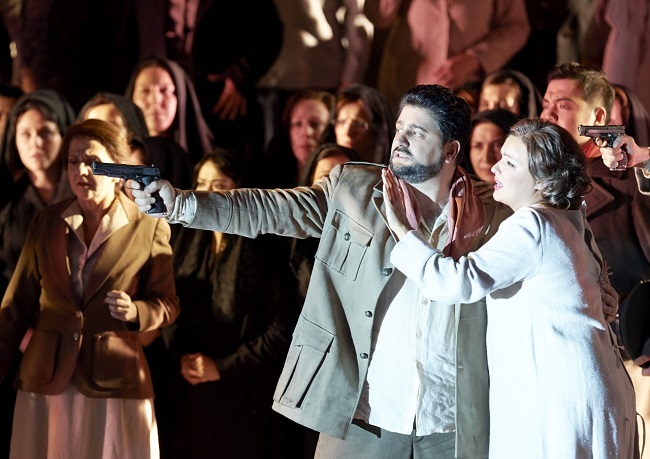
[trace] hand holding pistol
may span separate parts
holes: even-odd
[[[593,126],[581,125],[578,128],[578,133],[583,136],[590,137],[598,147],[613,147],[614,143],[619,136],[625,134],[625,126],[621,125]],[[616,167],[609,169],[615,171],[622,171],[626,169],[627,165],[627,150],[624,145],[621,149],[623,153],[623,158]],[[600,144],[597,141],[598,139],[602,140]]]
[[[109,163],[105,163],[94,161],[92,164],[92,170],[93,174],[119,178],[126,180],[132,180],[138,182],[142,188],[161,178],[161,170],[153,165],[149,167]],[[156,214],[166,212],[165,206],[158,192],[151,195],[155,198],[155,202],[152,206],[146,213],[149,214]]]

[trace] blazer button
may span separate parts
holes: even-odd
[[[383,268],[381,272],[383,276],[388,276],[392,273],[393,269],[391,268]]]
[[[365,316],[370,318],[373,315],[371,311],[365,311]]]
[[[361,353],[360,356],[361,359],[366,359],[368,358],[368,354],[366,353]]]
[[[350,233],[348,232],[346,232],[343,237],[345,241],[349,241],[351,237]]]

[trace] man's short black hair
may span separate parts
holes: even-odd
[[[422,108],[430,112],[441,132],[443,144],[456,140],[460,143],[460,152],[463,152],[471,134],[471,108],[465,100],[455,94],[449,89],[440,85],[419,85],[410,89],[403,97],[400,103],[398,116],[406,105]],[[458,162],[461,155],[459,152]]]

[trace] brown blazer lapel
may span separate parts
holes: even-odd
[[[71,304],[77,304],[79,300],[76,300],[72,289],[70,265],[67,250],[67,239],[69,236],[70,229],[63,219],[57,213],[65,208],[57,207],[53,212],[54,215],[50,219],[53,225],[49,228],[44,228],[40,229],[45,240],[46,251],[52,273],[51,274],[57,278],[57,284],[65,295],[70,299]],[[42,274],[46,276],[49,274]]]

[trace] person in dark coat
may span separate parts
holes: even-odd
[[[273,236],[262,236],[254,239],[186,228],[182,228],[173,245],[175,277],[183,312],[177,324],[162,330],[177,366],[174,384],[175,424],[172,434],[170,457],[214,458],[215,452],[224,457],[241,458],[282,457],[282,431],[286,421],[271,410],[272,394],[299,314],[295,299],[295,284],[288,266],[288,246],[286,240]],[[241,158],[234,152],[219,149],[203,158],[196,168],[196,190],[235,189],[242,180]]]

